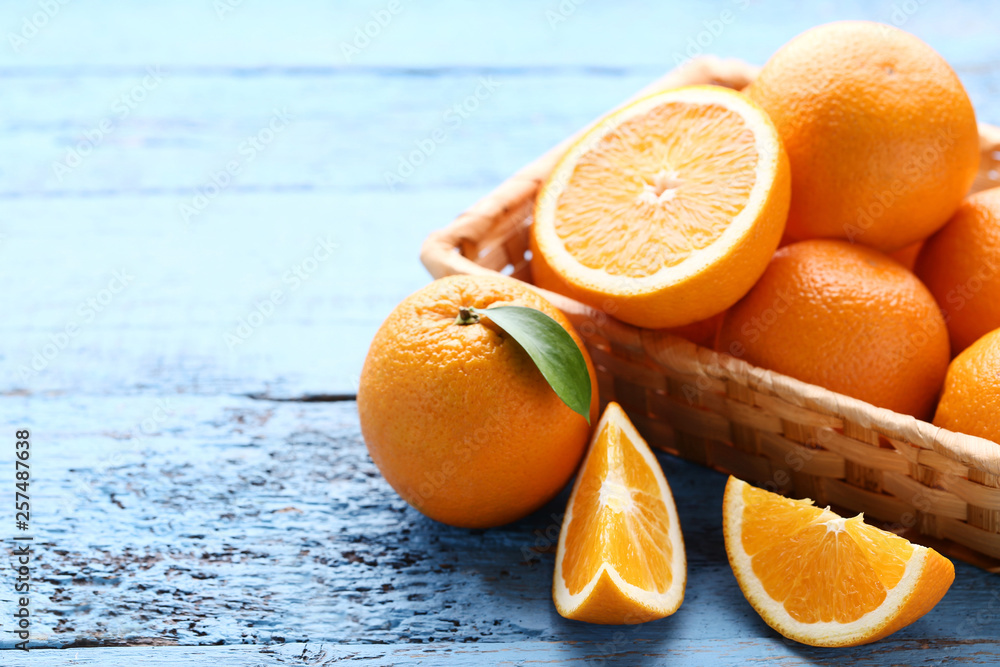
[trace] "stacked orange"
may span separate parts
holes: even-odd
[[[975,110],[955,72],[928,44],[897,28],[863,21],[844,21],[812,28],[778,50],[743,94],[712,87],[683,88],[644,98],[603,118],[566,152],[538,194],[530,240],[534,282],[637,326],[664,329],[753,363],[882,407],[927,420],[935,412],[950,358],[1000,326],[1000,189],[964,200],[980,165]]]

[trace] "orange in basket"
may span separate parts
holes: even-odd
[[[531,237],[533,277],[539,286],[566,294],[633,324],[649,328],[676,327],[712,317],[735,303],[757,281],[781,238],[790,201],[789,163],[773,124],[762,109],[737,92],[714,86],[691,86],[660,93],[636,101],[602,119],[564,154],[537,196]]]
[[[961,205],[948,223],[926,242],[917,261],[916,272],[934,295],[947,319],[953,355],[957,355],[984,335],[1000,327],[1000,188],[991,188],[968,197]]]
[[[790,159],[793,186],[787,233],[792,239],[842,238],[892,252],[929,236],[946,222],[974,182],[979,162],[977,125],[973,106],[957,75],[941,55],[920,39],[896,27],[865,21],[842,21],[815,27],[791,40],[769,59],[746,93],[765,108],[776,125]]]
[[[981,338],[956,357],[949,366],[943,393],[934,418],[934,424],[949,429],[991,440],[1000,444],[1000,328]]]
[[[926,418],[931,414],[949,363],[949,341],[945,322],[931,293],[911,272],[878,251],[842,241],[817,239],[788,245],[777,252],[763,276],[746,297],[727,312],[718,337],[718,349],[758,365],[900,413]]]

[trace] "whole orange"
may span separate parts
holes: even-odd
[[[948,370],[943,393],[934,418],[933,424],[952,430],[988,439],[1000,444],[1000,328],[984,336],[967,348],[953,360]]]
[[[758,284],[725,315],[716,348],[752,363],[900,413],[927,418],[933,408],[950,359],[946,324],[930,292],[911,272],[876,250],[835,240],[812,240],[793,244],[778,250]]]
[[[957,75],[939,54],[918,38],[895,27],[864,21],[845,21],[818,26],[797,36],[772,56],[748,90],[748,95],[768,111],[783,141],[791,165],[792,194],[786,234],[797,240],[813,238],[843,238],[891,252],[929,236],[946,222],[971,187],[979,162],[978,135],[974,109]]]
[[[898,262],[910,271],[914,271],[917,259],[925,241],[918,241],[893,252],[887,253],[889,257]]]
[[[685,339],[699,346],[710,348],[714,346],[718,331],[725,314],[724,312],[710,318],[692,323],[688,325],[666,329],[665,330],[672,334]]]
[[[916,272],[932,292],[944,312],[948,325],[953,355],[956,355],[985,334],[1000,327],[1000,188],[994,188],[973,195],[964,201],[946,226],[928,240],[917,261]]]
[[[588,354],[565,316],[522,282],[502,276],[452,276],[434,282],[403,300],[378,330],[364,363],[357,400],[362,432],[372,458],[388,482],[407,502],[431,518],[455,526],[479,528],[496,526],[521,518],[546,503],[564,487],[582,459],[591,429],[586,420],[563,403],[523,348],[485,316],[473,324],[458,324],[459,308],[472,306],[482,314],[491,305],[516,305],[537,309],[553,318],[568,331],[582,351],[590,373],[592,389],[591,420],[596,419],[598,406],[596,377]]]

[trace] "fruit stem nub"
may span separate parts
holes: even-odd
[[[455,321],[455,324],[460,325],[467,325],[479,322],[480,316],[476,309],[470,306],[461,306],[459,309],[459,313]]]

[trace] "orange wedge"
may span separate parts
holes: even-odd
[[[600,121],[567,151],[545,182],[537,197],[531,234],[532,274],[538,286],[571,296],[624,321],[649,328],[676,327],[712,317],[737,302],[761,276],[782,236],[790,202],[790,167],[775,127],[762,108],[738,92],[715,86],[692,86],[655,94],[615,111]]]
[[[654,455],[619,405],[612,402],[607,407],[597,427],[568,503],[559,538],[553,587],[553,596],[558,613],[567,618],[601,624],[633,624],[665,617],[675,612],[683,601],[686,579],[686,558],[677,512],[668,484]]]
[[[723,517],[725,542],[730,564],[746,599],[766,623],[784,636],[804,644],[830,647],[853,646],[873,642],[911,624],[932,609],[947,591],[954,579],[954,565],[934,550],[913,544],[895,534],[864,524],[862,515],[846,520],[828,509],[817,508],[810,500],[792,500],[749,485],[731,476],[725,490]]]

